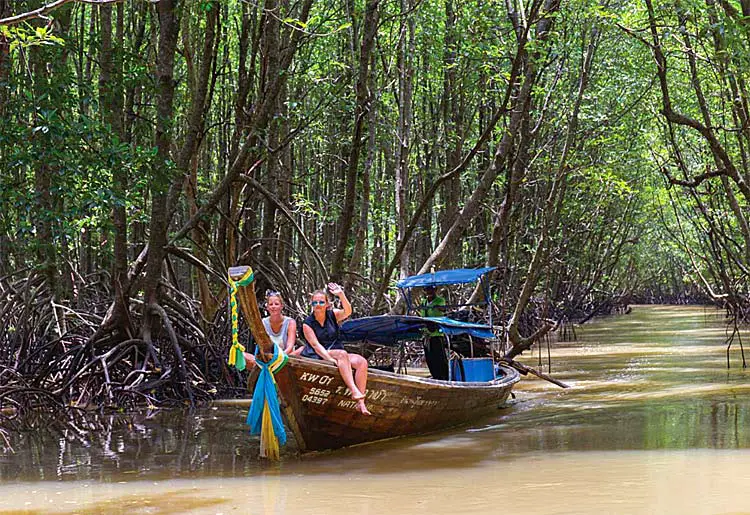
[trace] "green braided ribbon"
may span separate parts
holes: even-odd
[[[229,352],[228,365],[236,367],[240,372],[246,368],[246,361],[244,355],[245,347],[239,343],[238,334],[238,315],[236,295],[239,287],[243,287],[252,283],[254,279],[254,272],[249,266],[247,271],[243,277],[237,281],[233,281],[231,274],[228,278],[231,315],[232,345]]]

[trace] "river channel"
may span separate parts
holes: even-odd
[[[550,344],[551,374],[572,387],[565,390],[539,379],[524,377],[510,406],[499,411],[496,417],[456,430],[301,457],[287,451],[280,463],[268,463],[257,459],[257,439],[247,436],[243,424],[246,408],[223,406],[192,413],[158,412],[106,417],[96,422],[105,428],[94,435],[46,432],[10,436],[14,451],[0,455],[0,514],[240,514],[504,514],[684,514],[729,515],[750,514],[750,372],[743,368],[738,342],[730,351],[731,368],[727,369],[726,328],[720,312],[705,307],[635,306],[630,314],[594,320],[577,329],[577,341]],[[521,358],[525,364],[539,368],[540,358],[537,350]],[[548,348],[541,348],[542,369],[547,372]]]

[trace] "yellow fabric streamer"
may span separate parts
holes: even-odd
[[[269,366],[269,370],[274,374],[284,366],[288,361],[288,356],[284,353],[282,349],[279,348],[279,350],[276,354],[275,359],[273,359]],[[275,377],[271,376],[275,385],[276,384]]]
[[[238,313],[236,295],[240,286],[245,286],[251,283],[254,279],[254,272],[249,266],[248,269],[241,279],[235,282],[230,275],[228,278],[231,316],[232,345],[229,352],[228,364],[235,367],[242,372],[246,367],[246,362],[244,356],[245,347],[238,342]]]
[[[235,366],[239,368],[238,365],[239,361],[244,360],[244,355],[241,353],[245,353],[246,348],[241,344],[237,342],[232,344],[232,346],[230,349],[228,363],[231,366]]]
[[[279,460],[280,452],[279,442],[274,430],[270,410],[268,403],[265,403],[263,411],[262,422],[262,427],[260,439],[260,457],[266,457],[272,460]]]

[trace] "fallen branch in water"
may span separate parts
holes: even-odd
[[[511,359],[511,360],[504,359],[499,362],[507,365],[512,367],[517,370],[523,375],[527,375],[529,373],[563,388],[569,388],[570,386],[560,381],[555,379],[547,374],[541,372],[531,367],[529,367]]]

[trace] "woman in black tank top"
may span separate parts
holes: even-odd
[[[364,415],[371,415],[365,404],[365,397],[368,367],[367,360],[358,354],[348,353],[339,339],[339,324],[351,315],[352,311],[351,305],[341,287],[334,283],[329,283],[328,288],[332,294],[337,296],[341,302],[343,309],[331,309],[325,291],[319,290],[313,293],[311,302],[312,312],[303,323],[303,333],[307,343],[302,352],[302,356],[311,358],[328,360],[336,364],[346,385],[350,390],[353,400],[357,401],[357,410]],[[354,375],[351,368],[355,370]]]

